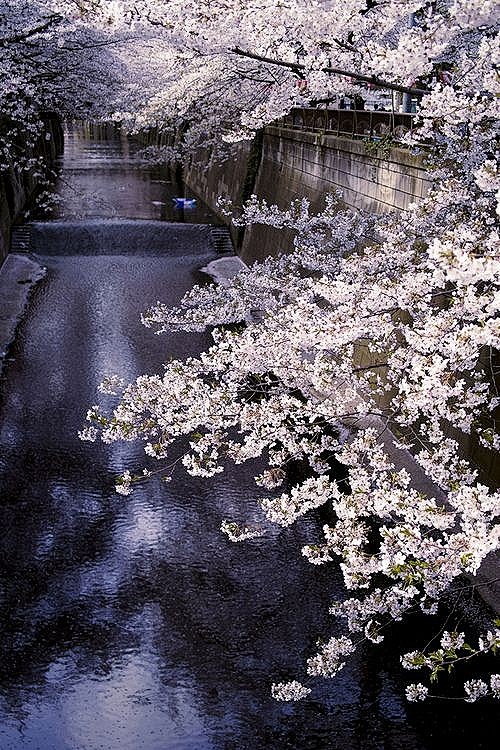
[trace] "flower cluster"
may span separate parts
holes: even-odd
[[[460,661],[467,661],[483,652],[492,651],[495,655],[500,645],[500,630],[496,629],[494,632],[490,631],[479,637],[478,646],[474,647],[465,642],[465,633],[444,631],[441,637],[440,646],[437,650],[428,652],[414,651],[402,655],[401,662],[404,668],[410,670],[428,669],[430,673],[430,682],[436,682],[440,672],[450,672]],[[482,679],[467,680],[464,684],[465,701],[470,703],[490,695],[496,698],[500,697],[500,677],[494,673],[490,678],[490,686]],[[420,684],[407,686],[407,697],[409,701],[424,700],[429,690]]]
[[[413,702],[423,701],[427,698],[428,692],[428,688],[419,683],[408,685],[406,689],[406,697],[408,701]]]
[[[221,524],[220,530],[228,536],[231,541],[237,542],[263,536],[264,531],[256,528],[252,529],[245,526],[241,528],[236,522],[225,519]]]
[[[281,701],[297,701],[302,699],[311,693],[311,689],[303,685],[297,681],[289,681],[291,682],[273,684],[271,690],[272,697]]]

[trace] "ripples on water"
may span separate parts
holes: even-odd
[[[292,706],[276,703],[268,696],[271,680],[298,678],[318,635],[336,632],[326,610],[340,589],[332,570],[312,568],[299,553],[301,544],[316,540],[320,523],[307,518],[295,528],[271,532],[269,539],[233,545],[218,531],[222,517],[253,518],[258,494],[250,469],[234,469],[212,481],[178,476],[168,485],[153,481],[124,499],[113,491],[114,475],[143,458],[134,446],[83,444],[75,437],[88,406],[96,400],[96,385],[105,373],[116,372],[130,379],[143,372],[156,372],[167,357],[194,354],[209,341],[202,335],[155,336],[139,324],[140,312],[159,299],[174,303],[199,277],[197,269],[213,257],[204,234],[194,229],[176,257],[127,255],[127,225],[111,231],[124,254],[78,255],[51,255],[49,240],[42,260],[49,273],[35,291],[2,386],[0,473],[2,486],[0,559],[1,569],[0,750],[247,750],[274,749],[422,750],[465,739],[471,748],[490,746],[473,725],[490,709],[467,707],[466,719],[452,707],[441,720],[432,709],[405,705],[391,650],[362,652],[334,681],[318,682],[309,700]],[[111,195],[116,210],[130,218],[155,219],[157,184],[124,153],[124,139],[85,140],[78,134],[79,172],[75,170],[74,144],[66,150],[73,194],[82,181],[87,193]],[[79,213],[65,197],[65,216]],[[126,193],[127,209],[114,200]]]

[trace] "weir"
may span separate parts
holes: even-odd
[[[127,255],[157,256],[171,258],[181,256],[196,256],[215,253],[210,225],[184,224],[146,220],[96,220],[71,222],[36,222],[31,226],[30,251],[38,255],[79,255]]]
[[[241,750],[367,750],[429,750],[451,744],[475,746],[494,729],[494,706],[474,706],[464,719],[463,707],[450,701],[436,713],[433,705],[415,707],[404,702],[397,657],[418,631],[432,635],[435,625],[421,618],[392,632],[387,646],[363,649],[333,681],[319,682],[308,699],[290,707],[271,700],[270,682],[304,677],[303,666],[320,634],[339,635],[338,626],[327,613],[330,602],[343,594],[340,578],[330,567],[316,568],[299,555],[300,546],[318,539],[322,519],[305,517],[296,526],[235,546],[218,531],[222,517],[259,522],[256,501],[264,493],[251,479],[257,467],[237,467],[211,480],[189,477],[179,471],[168,485],[158,476],[126,498],[114,493],[114,477],[128,467],[141,469],[146,459],[136,446],[81,443],[77,436],[88,407],[96,401],[96,386],[106,374],[119,374],[130,382],[140,374],[159,372],[168,358],[194,356],[211,342],[208,334],[176,334],[157,336],[140,325],[140,313],[159,300],[174,305],[194,282],[204,282],[199,269],[217,257],[210,223],[160,221],[157,200],[167,205],[168,192],[129,154],[120,135],[80,131],[67,134],[68,175],[62,171],[59,219],[33,223],[30,238],[31,261],[47,269],[44,279],[34,288],[5,369],[0,400],[0,479],[1,489],[0,588],[2,600],[0,627],[0,747],[4,750]],[[116,203],[94,199],[111,184],[111,195],[128,195],[122,217],[116,215]],[[161,189],[147,205],[141,192],[134,211],[133,194],[143,177],[145,191]],[[71,157],[71,137],[81,151],[77,171]],[[80,208],[73,210],[77,190],[83,195]],[[72,196],[65,204],[65,177]],[[201,205],[198,210],[209,220],[210,211]]]

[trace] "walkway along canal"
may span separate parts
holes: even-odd
[[[114,492],[114,476],[142,459],[137,447],[81,443],[76,435],[103,375],[113,372],[131,380],[143,372],[159,371],[165,359],[195,354],[209,342],[205,335],[181,334],[157,336],[140,325],[140,313],[159,299],[174,304],[194,282],[203,280],[198,269],[216,257],[210,241],[210,212],[198,204],[195,214],[175,214],[168,176],[140,164],[120,134],[68,130],[57,221],[35,225],[32,249],[48,273],[34,290],[1,383],[0,464],[2,536],[0,542],[0,593],[2,608],[0,644],[0,750],[337,750],[429,750],[447,745],[494,748],[494,707],[484,704],[407,705],[398,668],[398,655],[404,648],[405,628],[399,628],[386,648],[367,648],[334,679],[317,684],[308,700],[292,706],[271,700],[270,682],[301,677],[306,657],[314,652],[316,637],[338,632],[327,611],[331,600],[341,595],[340,582],[330,568],[315,568],[299,555],[300,544],[314,540],[320,521],[311,518],[269,537],[233,546],[218,530],[222,517],[247,518],[260,491],[252,481],[252,467],[235,469],[212,480],[191,478],[179,473],[169,485],[154,481],[124,498]]]

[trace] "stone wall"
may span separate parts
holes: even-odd
[[[218,197],[223,197],[231,201],[234,206],[238,208],[248,199],[254,190],[262,154],[262,135],[258,135],[253,141],[245,141],[230,148],[230,155],[224,162],[212,157],[209,151],[200,151],[193,156],[185,169],[183,177],[186,184],[196,194],[229,226],[233,242],[236,248],[240,249],[243,242],[244,230],[238,229],[231,225],[227,217],[222,214],[217,206]]]
[[[261,198],[284,207],[293,200],[308,197],[313,211],[323,208],[325,195],[339,189],[346,205],[356,209],[363,209],[380,214],[392,210],[401,210],[426,193],[429,184],[420,158],[401,148],[391,148],[377,154],[377,141],[367,142],[318,133],[312,133],[279,127],[268,127],[265,132],[261,164],[255,186],[255,193]],[[242,258],[248,262],[288,248],[291,242],[291,236],[262,227],[254,226],[245,233],[241,249]]]
[[[401,210],[426,193],[429,184],[421,158],[402,148],[383,148],[374,141],[369,142],[320,133],[315,133],[284,127],[269,126],[265,129],[259,158],[255,155],[258,144],[235,146],[233,158],[221,165],[211,163],[208,154],[205,162],[199,157],[197,168],[187,168],[185,176],[186,183],[215,211],[218,195],[228,196],[237,206],[253,192],[260,198],[284,208],[293,199],[307,197],[315,211],[323,207],[325,195],[341,188],[344,202],[354,209],[363,209],[380,214],[392,210]],[[291,247],[292,233],[276,231],[266,227],[252,226],[236,239],[239,252],[247,264]]]
[[[31,173],[12,168],[0,173],[0,266],[9,252],[11,227],[16,223],[20,221],[25,208],[36,192],[39,182]],[[53,164],[58,154],[62,152],[63,146],[63,134],[60,120],[54,115],[46,115],[44,119],[44,130],[35,148],[28,151],[25,155],[32,156],[43,156],[48,164]]]

